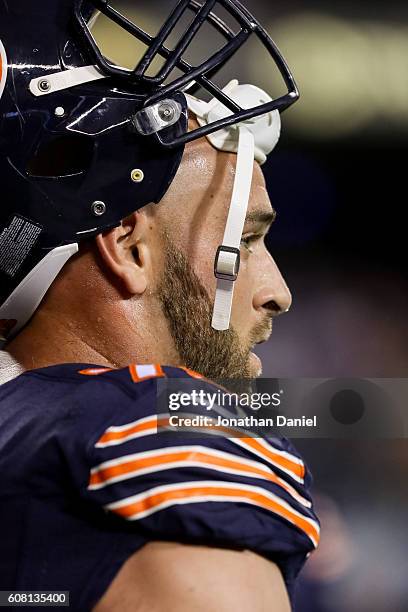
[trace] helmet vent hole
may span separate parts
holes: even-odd
[[[92,161],[94,146],[93,141],[85,136],[70,135],[55,138],[45,143],[41,144],[27,164],[27,172],[29,176],[45,178],[57,178],[74,176],[82,174],[88,170]]]

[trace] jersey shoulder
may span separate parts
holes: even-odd
[[[141,415],[148,413],[156,413],[156,402],[152,400],[158,396],[158,381],[180,381],[184,388],[194,387],[198,381],[206,387],[213,386],[211,382],[192,370],[182,367],[175,367],[156,364],[134,364],[121,368],[109,368],[91,364],[79,364],[62,364],[45,368],[27,371],[16,379],[0,388],[0,402],[3,389],[8,393],[4,395],[18,395],[22,401],[35,395],[38,402],[44,404],[57,403],[59,407],[55,412],[56,416],[61,416],[66,408],[70,414],[85,413],[88,421],[92,422],[92,416],[95,412],[101,418],[105,412],[108,419],[126,419],[129,412]]]
[[[116,369],[104,368],[94,364],[78,364],[57,365],[28,371],[0,386],[0,464],[14,455],[15,449],[19,449],[20,464],[23,456],[30,460],[36,455],[43,454],[50,441],[72,440],[72,452],[76,453],[79,444],[84,448],[92,448],[94,443],[110,425],[120,426],[133,421],[150,417],[154,420],[156,413],[157,380],[164,377],[180,377],[187,381],[199,375],[181,368],[170,368],[158,365],[131,365],[125,368]]]
[[[253,550],[278,564],[289,589],[310,551],[316,547],[319,537],[319,526],[309,493],[310,479],[308,471],[300,457],[286,440],[236,436],[211,428],[205,431],[172,431],[168,402],[160,403],[160,382],[179,378],[183,391],[200,387],[218,389],[215,385],[190,370],[156,365],[133,365],[118,370],[87,364],[67,364],[28,372],[0,390],[9,410],[11,426],[6,426],[10,449],[19,449],[14,458],[0,445],[0,469],[2,459],[23,477],[30,471],[40,474],[41,487],[46,480],[47,492],[57,489],[68,469],[70,486],[84,503],[117,522],[120,529],[143,535],[146,540],[161,539],[215,546]],[[20,453],[23,433],[27,452]]]

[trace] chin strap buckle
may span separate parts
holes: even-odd
[[[238,248],[220,245],[217,250],[214,266],[214,274],[217,279],[226,280],[231,282],[235,282],[238,276],[240,265],[240,251]]]

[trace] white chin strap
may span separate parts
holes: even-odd
[[[267,114],[228,128],[223,129],[207,136],[210,143],[219,150],[237,153],[237,163],[232,196],[222,245],[219,246],[215,258],[214,271],[217,281],[212,321],[212,326],[215,330],[222,331],[229,329],[235,284],[240,266],[240,246],[250,195],[253,173],[254,159],[261,164],[265,162],[268,154],[273,150],[279,139],[281,125],[279,111],[273,111]],[[223,91],[243,108],[249,109],[272,100],[263,90],[251,85],[239,85],[235,79],[229,83]],[[190,110],[196,115],[198,123],[203,126],[230,115],[230,111],[216,99],[206,103],[186,94]]]
[[[236,172],[231,202],[222,245],[218,248],[214,268],[214,272],[217,279],[217,283],[212,321],[212,328],[221,331],[229,328],[235,282],[238,276],[240,261],[240,246],[251,189],[253,170],[255,143],[254,136],[243,126],[238,128],[239,133]]]

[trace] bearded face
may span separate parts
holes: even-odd
[[[251,349],[257,339],[263,336],[266,330],[270,330],[270,321],[269,317],[253,329],[246,341],[240,339],[239,335],[233,327],[223,332],[216,331],[211,326],[213,304],[206,289],[192,268],[184,254],[166,236],[165,259],[165,268],[158,290],[158,295],[182,364],[210,379],[237,378],[248,378],[255,375],[250,366]]]

